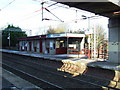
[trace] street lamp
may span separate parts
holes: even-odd
[[[82,15],[82,19],[88,19],[88,32],[90,28],[90,18],[91,18],[93,17],[88,17],[84,15]]]

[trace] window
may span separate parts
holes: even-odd
[[[65,47],[65,45],[64,41],[56,41],[56,48]]]

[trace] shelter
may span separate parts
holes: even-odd
[[[43,54],[66,54],[68,53],[68,49],[75,49],[79,51],[83,49],[84,48],[85,36],[84,34],[80,34],[66,33],[61,33],[57,34],[51,34],[43,35],[35,36],[20,38],[18,38],[19,42],[19,46],[18,46],[20,51],[26,51],[35,52]]]

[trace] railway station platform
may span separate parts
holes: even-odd
[[[0,77],[2,77],[2,88],[1,90],[29,90],[30,89],[39,88],[39,90],[43,90],[39,87],[38,87],[35,85],[23,79],[16,75],[11,72],[8,71],[4,69],[2,69],[2,76],[1,75]],[[1,68],[1,67],[0,66],[0,68]],[[24,87],[25,87],[25,88],[24,89]]]
[[[2,82],[3,80],[2,85],[2,90],[7,89],[11,89],[16,87],[10,82],[3,77],[2,78]],[[17,90],[17,89],[16,88],[16,90]]]
[[[112,63],[107,61],[109,60],[105,60],[95,59],[97,60],[91,59],[87,59],[87,57],[83,55],[78,55],[80,56],[73,54],[67,54],[53,55],[46,55],[35,53],[28,52],[24,51],[17,51],[4,49],[0,49],[0,52],[12,53],[15,54],[27,56],[35,57],[47,59],[59,61],[68,62],[70,61],[75,62],[77,61],[79,63],[83,63],[87,65],[87,66],[96,67],[104,68],[105,69],[116,70],[120,71],[120,64],[116,63]]]
[[[64,59],[76,58],[80,57],[78,58],[86,58],[88,57],[84,55],[70,54],[66,54],[52,55],[44,54],[40,54],[33,52],[35,53],[31,52],[21,51],[16,51],[4,49],[0,49],[0,51],[5,52],[17,54],[22,55],[36,57],[41,58],[52,59],[52,58],[56,60],[60,60],[60,61]]]
[[[108,60],[90,59],[87,58],[87,57],[80,55],[79,54],[79,58],[74,55],[68,55],[70,54],[66,55],[67,54],[59,55],[43,55],[41,54],[28,52],[8,50],[4,49],[0,49],[0,52],[10,53],[11,54],[15,54],[27,56],[38,58],[41,58],[54,61],[61,62],[63,63],[62,67],[58,68],[58,72],[59,71],[67,72],[73,74],[73,77],[78,75],[82,75],[82,74],[98,77],[104,79],[102,80],[107,79],[111,80],[110,81],[110,86],[120,88],[120,64],[116,63],[108,62]]]

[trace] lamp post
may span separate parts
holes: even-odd
[[[90,31],[90,18],[91,18],[93,17],[88,17],[84,15],[82,15],[83,18],[81,19],[88,19],[88,31]],[[88,53],[91,54],[90,52],[91,48],[90,45],[91,47],[90,43],[91,39],[90,40],[90,35],[89,33],[88,40]],[[89,59],[91,57],[89,54]]]
[[[93,30],[94,30],[93,34],[94,32],[94,46],[93,44],[94,48],[94,54],[93,55],[95,60],[96,58],[96,51],[97,53],[96,48],[96,30],[95,26]],[[88,19],[88,31],[90,31],[90,18],[97,17],[95,16],[88,17],[84,15],[82,15],[83,19]],[[89,40],[89,45],[88,46],[90,51],[91,49],[90,44],[91,46],[90,42],[91,40],[90,35],[88,36]]]

